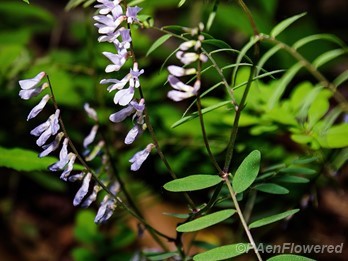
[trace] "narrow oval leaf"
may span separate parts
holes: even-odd
[[[313,259],[302,256],[290,254],[283,254],[281,255],[277,255],[266,260],[269,261],[315,261],[315,259]]]
[[[212,226],[221,222],[232,216],[236,211],[237,210],[232,209],[226,209],[228,210],[223,210],[210,214],[204,216],[196,219],[194,220],[178,226],[176,229],[179,232],[191,232],[196,231]]]
[[[172,257],[177,256],[178,256],[177,250],[173,252],[157,253],[145,253],[145,255],[148,260],[154,261],[161,260],[159,261],[163,260],[166,260]]]
[[[165,34],[167,35],[164,35],[157,39],[150,47],[146,55],[147,56],[149,55],[154,51],[160,46],[164,43],[170,38],[171,38],[171,35],[169,34]]]
[[[300,174],[309,175],[314,174],[317,172],[314,170],[309,168],[297,167],[287,167],[289,168],[284,168],[280,170],[281,173],[296,174]]]
[[[203,41],[203,44],[208,44],[222,49],[224,48],[229,49],[233,51],[237,51],[234,49],[232,49],[230,45],[225,42],[221,40],[215,39],[208,39]]]
[[[171,181],[167,183],[163,186],[166,190],[173,192],[177,192],[192,191],[199,190],[211,187],[221,182],[222,180],[219,176],[215,175],[198,174],[196,175],[192,175],[187,177],[174,180]]]
[[[259,227],[270,224],[285,218],[294,214],[298,212],[300,210],[298,209],[292,209],[294,210],[289,210],[281,213],[263,218],[253,222],[249,226],[250,229]]]
[[[261,155],[260,151],[256,150],[254,150],[246,157],[238,168],[233,178],[232,183],[233,188],[236,193],[240,193],[246,190],[255,180],[259,171],[260,165]]]
[[[343,41],[337,37],[333,35],[329,34],[315,34],[317,35],[312,35],[302,38],[293,44],[292,47],[297,50],[298,49],[303,46],[314,41],[319,40],[326,40],[335,43],[341,47],[344,47],[345,45]]]
[[[196,255],[193,258],[193,260],[198,261],[205,261],[209,260],[210,261],[223,260],[238,256],[249,251],[250,247],[250,243],[237,243],[239,244],[234,244],[217,247],[213,249],[207,251]]]
[[[274,180],[275,182],[292,183],[308,183],[309,181],[309,179],[297,176],[286,175],[284,176],[279,177]]]
[[[316,68],[317,68],[325,64],[342,55],[346,53],[346,51],[342,49],[334,49],[336,50],[331,50],[322,54],[315,59],[312,63]]]
[[[289,192],[289,190],[277,184],[271,183],[261,183],[263,184],[256,185],[254,188],[259,191],[266,192],[264,193],[277,194],[288,194]]]
[[[305,13],[301,13],[301,14],[293,16],[289,18],[284,20],[275,26],[272,30],[270,34],[272,37],[276,37],[277,36],[288,27],[296,21],[305,15],[307,14]]]

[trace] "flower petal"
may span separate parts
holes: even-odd
[[[73,201],[73,205],[75,206],[79,205],[88,192],[89,186],[91,179],[92,175],[91,173],[87,173],[83,181],[82,185],[76,194]]]
[[[27,118],[27,121],[37,116],[43,109],[49,100],[50,99],[50,95],[48,94],[46,94],[41,100],[30,112]]]

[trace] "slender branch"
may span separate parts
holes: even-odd
[[[124,208],[133,216],[137,219],[147,228],[154,239],[164,250],[168,249],[158,237],[156,234],[167,239],[167,240],[171,241],[174,239],[170,237],[155,229],[146,222],[143,217],[131,209],[125,204],[123,202],[120,198],[115,196],[107,187],[104,183],[100,181],[98,177],[92,169],[88,165],[81,155],[79,153],[75,146],[71,140],[66,129],[63,120],[59,114],[59,122],[65,137],[68,139],[69,145],[73,152],[76,156],[79,161],[84,167],[88,173],[91,173],[94,179],[103,189],[105,191],[113,198]],[[48,75],[46,75],[48,82],[51,94],[52,101],[55,109],[59,109],[58,104],[56,101],[53,89]]]
[[[298,52],[295,49],[288,45],[280,41],[273,37],[266,35],[261,34],[260,36],[259,34],[260,40],[260,41],[264,41],[269,42],[275,45],[278,45],[292,56],[302,64],[312,76],[316,78],[319,82],[321,84],[326,88],[328,88],[333,94],[334,99],[337,101],[343,110],[343,111],[348,112],[348,103],[345,97],[337,90],[337,86],[336,86],[327,79],[321,72],[317,70],[317,68]]]
[[[233,189],[230,183],[228,174],[227,173],[224,177],[225,184],[227,185],[228,189],[232,199],[238,215],[243,227],[245,232],[252,247],[259,261],[262,261],[262,259],[259,252],[252,235],[249,229],[242,212],[239,205],[238,201],[236,197],[236,194]]]

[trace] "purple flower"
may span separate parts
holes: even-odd
[[[114,103],[117,104],[121,104],[119,105],[124,106],[128,105],[133,98],[134,96],[134,87],[128,87],[130,88],[120,90],[115,94],[114,99]]]
[[[90,206],[92,202],[94,202],[96,199],[99,192],[102,188],[99,184],[95,184],[97,185],[94,185],[92,193],[84,200],[83,201],[80,206],[84,208],[86,208]]]
[[[118,7],[121,0],[116,0],[112,1],[108,0],[97,0],[100,4],[95,5],[94,7],[99,9],[99,13],[103,15],[105,15],[111,12],[116,8]]]
[[[30,112],[27,118],[27,121],[37,116],[43,109],[49,100],[50,99],[50,95],[48,94],[46,94],[41,100]]]
[[[29,79],[21,80],[19,82],[21,89],[19,93],[19,95],[22,99],[27,100],[31,98],[36,96],[42,92],[42,90],[43,90],[49,86],[47,83],[44,84],[40,86],[39,84],[46,74],[45,72],[41,72],[33,78]]]
[[[143,132],[143,130],[141,126],[142,125],[136,124],[128,133],[126,137],[124,142],[128,145],[133,143],[136,138]]]
[[[92,176],[92,174],[91,173],[87,173],[83,180],[82,186],[80,188],[76,194],[73,201],[73,205],[75,206],[79,205],[88,192],[89,186]]]
[[[106,195],[101,203],[94,221],[95,223],[100,224],[106,222],[112,215],[117,206],[114,198],[111,198],[111,195],[107,195]],[[112,194],[114,196],[116,196],[117,192],[119,191],[120,187],[119,183],[116,181],[110,186],[109,190]]]
[[[55,113],[51,115],[47,121],[41,124],[35,128],[29,133],[33,135],[34,136],[41,136],[36,140],[37,145],[41,147],[41,146],[45,144],[46,142],[51,136],[56,134],[60,128],[59,123],[59,117],[60,111],[58,108]]]
[[[44,150],[39,155],[40,158],[43,157],[47,156],[49,154],[53,151],[54,151],[59,147],[61,139],[64,137],[64,133],[62,132],[61,132],[57,134],[54,140],[50,143],[46,145],[43,145],[42,147]]]
[[[140,151],[135,154],[134,155],[134,156],[128,161],[132,163],[131,168],[132,171],[136,171],[139,170],[139,169],[145,160],[146,160],[150,153],[153,148],[155,147],[154,144],[150,143],[144,150]]]
[[[196,74],[196,72],[197,72],[195,68],[183,68],[179,66],[171,65],[172,66],[168,66],[168,69],[169,73],[177,77],[180,77],[188,75]]]
[[[63,144],[59,154],[59,161],[51,165],[49,168],[50,171],[56,171],[61,170],[65,167],[69,160],[68,155],[68,150],[67,148],[69,140],[66,137],[63,142]]]
[[[96,134],[98,130],[98,125],[94,125],[91,130],[87,137],[84,139],[83,143],[83,147],[86,148],[94,141]]]
[[[200,81],[198,80],[195,82],[193,87],[182,82],[177,78],[171,75],[168,76],[168,81],[173,88],[177,90],[168,91],[168,97],[173,100],[176,101],[180,101],[187,98],[191,97],[197,94],[197,93],[200,88]]]
[[[109,118],[110,120],[111,121],[116,123],[121,122],[129,116],[134,113],[135,113],[134,117],[142,117],[143,112],[145,108],[145,100],[143,99],[141,99],[138,104],[135,100],[134,102],[134,100],[130,102],[128,106],[117,112],[113,114],[111,114]]]
[[[113,64],[107,66],[105,70],[105,72],[110,73],[110,72],[119,71],[126,61],[127,59],[128,53],[125,49],[124,51],[117,53],[119,54],[115,54],[108,52],[103,52],[103,53]]]
[[[128,7],[126,13],[127,18],[127,22],[131,24],[132,23],[135,21],[136,22],[138,22],[139,21],[137,17],[138,12],[143,9],[136,6],[134,7]]]
[[[87,103],[84,104],[84,109],[89,117],[95,121],[97,122],[98,120],[97,114],[95,110],[91,107],[89,107],[91,106]]]
[[[65,180],[63,181],[67,181],[67,179],[73,169],[73,165],[76,159],[76,155],[74,153],[70,152],[67,157],[68,161],[66,168],[65,168],[60,177],[60,179]]]

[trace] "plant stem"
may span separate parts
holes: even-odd
[[[230,183],[228,174],[227,173],[224,177],[225,184],[227,185],[228,189],[232,199],[238,215],[243,227],[245,232],[258,260],[261,261],[262,261],[262,259],[259,252],[252,235],[248,227],[242,212],[239,205],[236,195]]]

